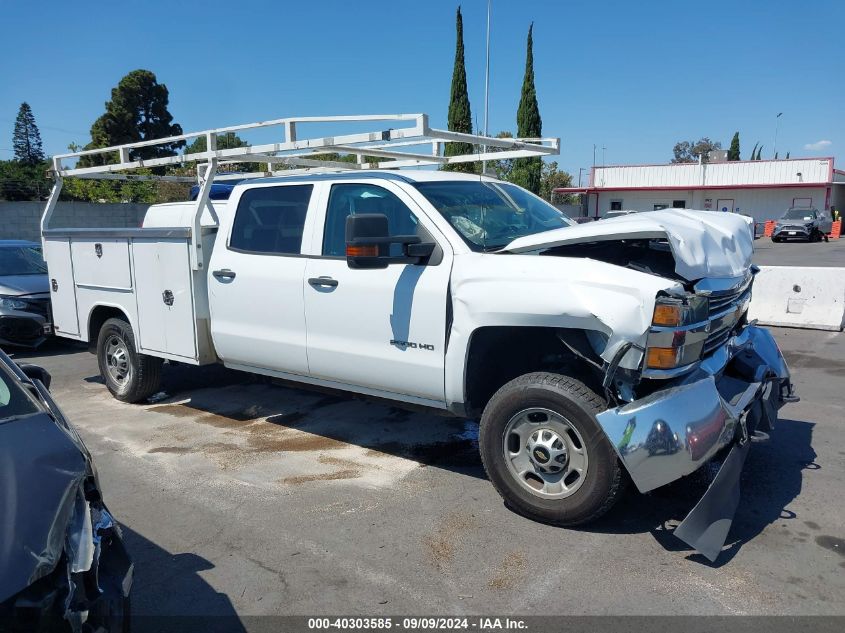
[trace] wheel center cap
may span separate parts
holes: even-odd
[[[535,460],[539,463],[544,464],[548,462],[550,458],[550,455],[547,449],[543,447],[538,446],[534,448],[532,453]]]

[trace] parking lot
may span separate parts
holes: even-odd
[[[507,509],[485,477],[476,450],[477,427],[473,422],[402,409],[380,401],[288,387],[215,367],[165,366],[165,393],[146,405],[126,405],[113,400],[99,378],[95,357],[72,343],[53,343],[32,354],[16,355],[46,367],[53,375],[52,391],[93,452],[109,506],[122,523],[136,567],[132,606],[135,615],[388,614],[845,614],[845,509],[841,503],[845,469],[841,377],[845,368],[845,334],[781,329],[775,335],[790,363],[801,402],[787,407],[770,443],[753,447],[744,471],[741,502],[726,550],[714,566],[689,550],[670,533],[705,490],[708,472],[642,496],[630,487],[623,501],[601,521],[585,529],[562,529],[531,522]]]
[[[774,243],[768,238],[761,238],[754,241],[754,263],[761,266],[796,266],[829,267],[845,267],[845,239],[830,240],[829,242],[788,242]]]

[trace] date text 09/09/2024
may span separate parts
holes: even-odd
[[[518,618],[500,617],[405,617],[401,618],[381,617],[368,618],[364,617],[340,617],[336,618],[309,618],[307,625],[309,630],[387,630],[393,629],[406,630],[468,630],[483,631],[506,630],[528,630],[528,625],[526,621]]]

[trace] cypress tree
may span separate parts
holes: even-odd
[[[733,136],[727,155],[727,161],[740,161],[740,147],[739,134],[737,130]]]
[[[463,133],[472,133],[472,118],[467,86],[467,81],[464,56],[463,25],[461,10],[459,5],[456,15],[456,48],[448,114],[448,130]],[[454,142],[446,144],[444,152],[446,156],[464,155],[473,153],[473,145],[469,143],[461,143]],[[477,166],[473,163],[457,163],[452,165],[446,165],[443,169],[462,172],[475,173]]]
[[[761,158],[762,150],[764,146],[762,145],[758,148],[756,158],[755,160],[759,161],[763,158]]]
[[[529,28],[527,40],[526,65],[520,100],[517,113],[517,137],[522,138],[539,138],[542,134],[542,125],[536,93],[533,58],[533,22]],[[537,157],[515,159],[511,180],[521,186],[536,194],[540,192],[542,169],[542,159]]]
[[[755,145],[752,150],[749,160],[753,161],[756,160],[756,152],[759,145],[759,141],[758,143],[755,143]]]
[[[40,134],[31,109],[27,102],[23,102],[20,106],[14,125],[13,140],[14,155],[16,160],[26,165],[34,165],[45,160]]]

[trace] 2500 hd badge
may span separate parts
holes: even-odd
[[[404,341],[396,340],[390,340],[390,345],[400,347],[406,349],[420,349],[428,351],[434,351],[435,347],[429,344]]]

